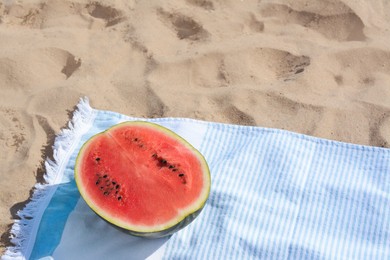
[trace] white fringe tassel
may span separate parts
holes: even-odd
[[[53,153],[54,161],[47,159],[45,162],[46,173],[44,177],[46,184],[37,184],[33,187],[35,189],[30,202],[22,210],[18,212],[19,219],[14,221],[11,231],[11,241],[13,245],[7,248],[5,253],[1,259],[26,259],[30,253],[33,245],[31,240],[35,237],[39,223],[35,223],[40,220],[43,213],[51,199],[56,189],[55,185],[60,183],[67,163],[75,146],[78,142],[83,134],[89,130],[95,117],[95,111],[90,107],[88,98],[81,98],[72,119],[68,124],[68,128],[62,130],[55,140],[53,148]]]

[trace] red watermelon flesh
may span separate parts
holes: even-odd
[[[210,176],[207,164],[203,156],[186,141],[171,131],[156,124],[138,121],[122,123],[94,136],[83,145],[76,160],[75,177],[77,185],[82,196],[90,207],[105,220],[130,232],[135,235],[153,237],[159,237],[171,234],[189,224],[200,212],[208,198],[210,187]]]

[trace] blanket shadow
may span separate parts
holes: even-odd
[[[47,122],[38,116],[38,122],[45,132],[46,134],[46,144],[41,147],[41,159],[39,165],[36,170],[35,175],[35,182],[38,184],[45,184],[46,182],[44,177],[46,173],[45,161],[48,159],[54,161],[53,150],[56,135],[54,131],[48,126]],[[16,203],[9,208],[10,216],[12,221],[19,220],[18,212],[25,208],[28,203],[31,202],[32,197],[35,191],[35,187],[32,187],[29,192],[29,196],[26,200]],[[8,247],[15,246],[11,241],[13,223],[7,225],[6,231],[0,236],[0,254]],[[66,111],[68,116],[67,121],[68,122],[73,118],[73,114],[78,109],[76,105],[70,110]],[[67,123],[60,129],[67,129]]]
[[[53,155],[52,146],[54,145],[54,141],[55,137],[54,136],[49,139],[49,137],[47,143],[41,150],[42,156],[41,155],[42,160],[36,171],[35,177],[36,181],[34,182],[41,184],[45,183],[44,175],[46,171],[45,170],[45,159],[49,158],[52,159]],[[29,192],[29,196],[26,200],[16,203],[9,208],[10,216],[12,221],[19,220],[21,219],[18,214],[18,213],[26,207],[27,204],[31,202],[33,195],[35,191],[35,187],[32,187]],[[6,231],[1,235],[0,240],[0,246],[4,248],[15,246],[15,244],[11,242],[12,234],[12,229],[13,223],[7,225]],[[29,217],[24,217],[27,218]]]

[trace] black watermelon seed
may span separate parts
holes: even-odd
[[[110,194],[108,191],[105,191],[103,194],[106,196]]]
[[[178,170],[175,168],[173,169],[171,170],[175,172]]]
[[[173,165],[169,165],[169,169],[171,169],[175,167]]]
[[[123,198],[121,196],[118,196],[117,200],[119,201]]]
[[[167,164],[167,161],[165,159],[161,159],[160,162],[163,164]]]
[[[103,190],[104,187],[102,186],[101,185],[100,190]]]
[[[181,173],[177,176],[182,177],[185,175],[182,173]]]
[[[100,182],[98,179],[95,184],[98,185]]]
[[[112,181],[112,184],[115,185],[117,183],[114,181]]]
[[[107,174],[106,174],[102,176],[104,177],[102,178],[107,178]]]
[[[120,185],[118,183],[115,188],[118,189],[119,189]]]
[[[98,163],[100,160],[100,158],[98,157],[95,159]]]

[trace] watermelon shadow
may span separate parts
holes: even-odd
[[[122,230],[113,226],[101,218],[91,210],[84,200],[80,198],[77,204],[72,212],[69,216],[61,238],[61,243],[56,250],[56,254],[66,256],[70,259],[145,259],[151,256],[159,255],[163,255],[163,245],[168,241],[170,237],[166,237],[157,239],[150,239],[133,236]]]

